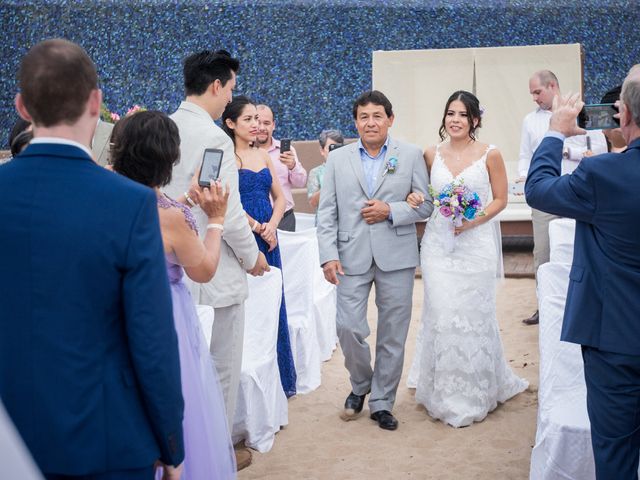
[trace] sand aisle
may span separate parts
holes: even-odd
[[[423,407],[417,405],[413,399],[414,391],[406,388],[406,377],[413,354],[416,334],[422,307],[422,281],[416,279],[412,322],[407,343],[404,372],[393,412],[401,423],[396,432],[383,431],[371,420],[366,406],[361,417],[347,424],[338,417],[350,388],[341,352],[337,350],[331,360],[323,364],[322,386],[311,394],[299,396],[289,401],[289,425],[276,436],[273,449],[267,454],[254,453],[253,465],[239,473],[239,479],[502,479],[528,479],[530,454],[534,442],[537,408],[538,366],[537,327],[523,325],[520,320],[529,316],[536,308],[534,279],[508,279],[503,282],[498,291],[498,317],[506,356],[516,373],[530,381],[530,389],[499,407],[482,422],[463,429],[454,429],[430,418]],[[372,331],[371,345],[375,335],[375,308],[372,297],[369,303],[369,318]]]

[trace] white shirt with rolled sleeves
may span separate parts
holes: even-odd
[[[538,147],[549,128],[549,124],[552,113],[550,110],[545,110],[538,108],[525,116],[522,127],[521,141],[518,168],[518,174],[522,177],[526,177],[530,166],[531,160],[535,151]],[[591,130],[585,135],[579,135],[567,138],[564,142],[564,151],[567,152],[567,158],[563,158],[562,165],[562,174],[567,174],[573,172],[582,158],[587,148],[587,136],[591,141],[591,150],[595,156],[607,152],[607,146],[605,137],[601,130]]]

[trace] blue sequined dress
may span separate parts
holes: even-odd
[[[270,191],[273,180],[269,169],[265,167],[258,172],[248,169],[239,169],[239,187],[242,205],[245,211],[253,218],[261,223],[268,222],[272,216],[273,210],[270,200]],[[290,342],[284,293],[283,289],[282,301],[280,310],[278,331],[277,354],[282,386],[287,398],[296,394],[296,381],[297,377]],[[259,235],[254,233],[258,247],[265,256],[269,265],[282,269],[279,245],[269,253],[269,245]]]

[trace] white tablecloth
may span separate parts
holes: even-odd
[[[288,405],[280,380],[276,349],[280,305],[282,296],[282,275],[279,269],[273,268],[262,277],[248,276],[249,296],[245,304],[245,323],[241,377],[232,435],[234,444],[244,439],[247,446],[264,453],[270,450],[273,444],[275,434],[288,422]]]

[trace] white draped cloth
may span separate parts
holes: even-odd
[[[245,440],[245,445],[263,453],[269,451],[272,447],[275,435],[288,421],[288,406],[286,397],[281,384],[276,349],[280,306],[282,297],[282,275],[279,269],[271,266],[271,271],[260,277],[248,276],[249,296],[245,303],[245,324],[240,384],[232,435],[234,444],[241,440]]]
[[[278,235],[283,272],[284,290],[287,308],[287,316],[291,346],[297,375],[296,389],[299,394],[306,394],[316,389],[321,383],[321,370],[320,349],[318,341],[318,334],[314,314],[314,275],[319,256],[315,228],[296,232],[278,231]]]

